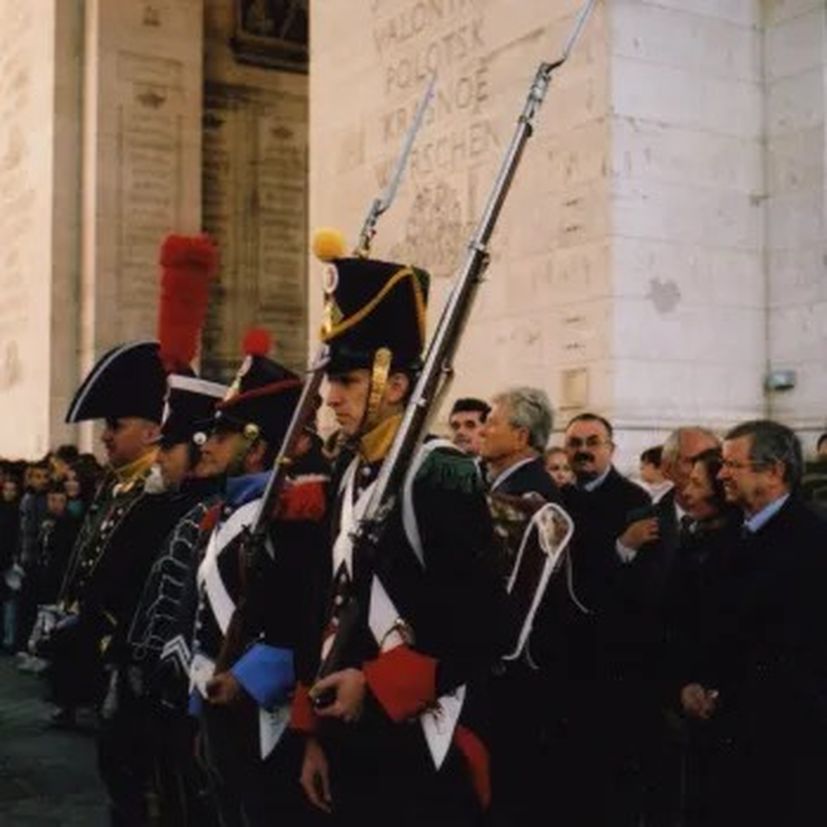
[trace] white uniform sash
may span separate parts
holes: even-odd
[[[221,577],[218,561],[221,551],[246,528],[252,526],[258,513],[260,499],[255,499],[241,506],[212,531],[204,558],[199,567],[197,578],[199,587],[205,591],[213,613],[221,632],[225,636],[236,607]],[[289,721],[289,704],[283,704],[272,709],[258,708],[260,756],[265,760],[281,739]],[[191,688],[197,688],[202,697],[206,698],[206,683],[213,675],[214,663],[200,654],[196,654],[190,667]]]
[[[211,608],[221,631],[225,636],[236,607],[226,588],[219,571],[218,560],[221,552],[244,528],[253,524],[258,511],[259,500],[253,500],[243,505],[231,514],[227,520],[219,525],[212,531],[205,555],[198,571],[198,583],[206,592],[209,599]]]
[[[463,684],[453,692],[439,697],[434,707],[421,712],[419,719],[435,768],[440,769],[449,749],[466,694],[466,688]],[[367,507],[375,482],[366,487],[354,503],[355,481],[359,463],[358,458],[352,461],[342,480],[342,501],[339,530],[333,549],[333,576],[344,563],[351,577],[354,532]],[[381,652],[386,652],[405,642],[397,628],[402,618],[379,578],[373,574],[367,623]],[[435,448],[451,446],[444,440],[434,440],[422,446],[411,464],[402,487],[402,519],[407,537],[420,564],[424,566],[424,554],[413,506],[413,480],[428,456]],[[322,654],[324,658],[332,643],[333,635],[325,643]]]

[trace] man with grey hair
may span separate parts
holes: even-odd
[[[657,552],[658,559],[649,561],[648,565],[656,569],[649,581],[661,589],[668,578],[682,533],[690,532],[692,521],[686,510],[685,489],[692,469],[694,458],[707,449],[720,449],[720,440],[711,430],[698,426],[685,426],[672,431],[666,439],[662,447],[661,472],[674,486],[655,503],[655,513],[630,525],[623,541],[618,542],[617,550],[623,562],[632,562],[640,548],[648,544],[644,551]],[[656,537],[646,531],[656,525]]]
[[[827,798],[822,790],[827,768],[827,525],[803,504],[797,494],[803,467],[800,441],[789,428],[767,419],[740,423],[726,435],[723,445],[723,465],[719,474],[729,501],[743,509],[744,538],[728,559],[701,649],[696,681],[683,687],[681,701],[686,714],[710,723],[724,748],[718,752],[718,766],[712,768],[721,800],[712,803],[717,824],[827,824]]]
[[[492,408],[482,427],[480,455],[485,462],[491,492],[519,497],[533,491],[548,501],[557,499],[557,490],[543,465],[543,454],[552,429],[553,415],[551,404],[544,390],[531,387],[515,387],[498,394],[492,398]]]
[[[545,468],[544,451],[551,432],[553,416],[548,396],[543,390],[530,387],[515,387],[493,396],[491,410],[482,426],[479,456],[486,462],[489,482],[489,503],[503,553],[504,575],[509,574],[525,529],[538,503],[558,500],[558,490]],[[529,639],[524,656],[514,661],[504,661],[500,672],[494,676],[491,687],[493,716],[491,737],[492,781],[491,823],[495,825],[530,824],[544,808],[543,803],[548,787],[545,777],[548,769],[543,714],[549,700],[544,693],[548,676],[538,671],[529,654],[533,642]]]
[[[674,484],[674,500],[681,510],[681,516],[684,512],[684,490],[692,469],[694,458],[706,450],[720,448],[720,440],[711,430],[698,426],[685,426],[676,429],[670,433],[663,444],[661,466],[664,476]]]

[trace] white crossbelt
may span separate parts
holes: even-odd
[[[230,515],[228,519],[212,530],[203,561],[199,567],[197,576],[199,589],[205,591],[214,616],[223,636],[227,633],[236,606],[227,590],[220,573],[218,560],[224,548],[247,527],[252,526],[258,513],[260,500],[256,499],[241,506]],[[280,740],[289,722],[289,704],[284,704],[269,710],[259,706],[259,742],[261,759],[266,759]],[[190,667],[190,685],[206,698],[206,684],[214,674],[214,662],[201,653],[196,653]]]
[[[333,549],[333,571],[337,574],[343,564],[352,578],[354,533],[366,510],[375,482],[367,486],[358,497],[354,497],[355,481],[359,463],[358,458],[352,461],[345,474],[340,489],[343,495],[339,531]],[[453,692],[439,697],[434,707],[426,710],[418,716],[435,768],[440,769],[449,749],[466,694],[466,688],[463,684]],[[385,652],[405,643],[397,628],[402,618],[379,578],[374,574],[371,585],[368,625],[380,651]],[[408,539],[420,563],[424,566],[424,553],[413,509],[413,479],[432,449],[451,444],[439,439],[423,445],[409,470],[402,491],[403,524]],[[324,657],[332,644],[333,635],[325,641],[322,653]]]

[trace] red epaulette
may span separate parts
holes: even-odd
[[[222,509],[221,504],[215,504],[203,516],[199,527],[202,534],[210,534],[219,521]]]
[[[323,475],[316,475],[306,474],[289,480],[281,492],[274,513],[275,518],[287,521],[309,521],[318,522],[323,519],[326,509],[326,485],[329,479]]]

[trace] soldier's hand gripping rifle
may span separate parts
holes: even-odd
[[[316,412],[317,400],[328,360],[328,347],[324,344],[317,353],[311,365],[299,399],[282,442],[253,524],[245,529],[242,537],[239,563],[240,598],[231,619],[216,665],[216,672],[227,670],[242,652],[247,635],[245,620],[250,613],[247,598],[254,592],[248,585],[251,578],[255,577],[267,540],[267,530],[279,497],[284,489],[291,469],[296,460],[299,443],[307,425]],[[436,78],[434,73],[419,103],[411,123],[404,137],[400,152],[385,189],[371,204],[361,229],[355,255],[368,256],[378,220],[392,204],[395,198],[414,143],[435,90]]]
[[[425,435],[429,419],[452,373],[452,362],[484,271],[488,263],[488,243],[509,190],[527,140],[532,136],[534,119],[545,97],[553,72],[566,62],[597,0],[585,0],[560,57],[555,61],[541,63],[536,72],[513,136],[507,148],[479,222],[469,243],[465,260],[455,280],[428,348],[422,369],[389,452],[381,467],[365,512],[354,533],[354,556],[359,555],[369,569],[375,569],[375,556],[390,515],[397,503],[402,484],[413,457]],[[319,678],[341,669],[340,653],[347,649],[346,641],[366,607],[358,607],[352,596],[343,608],[333,646],[321,666]],[[323,705],[331,699],[325,692],[317,701],[317,705]]]

